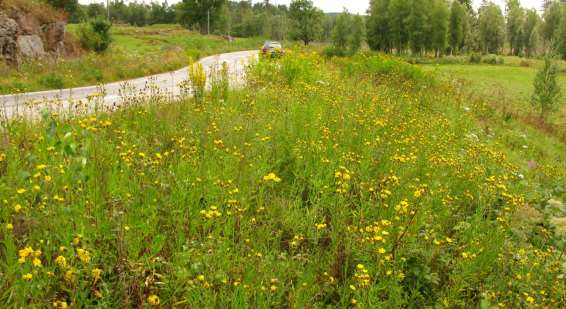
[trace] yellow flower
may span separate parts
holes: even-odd
[[[66,267],[67,263],[66,265],[66,259],[65,257],[60,255],[61,256],[58,256],[55,260],[56,263],[61,267]]]
[[[14,227],[13,226],[11,223],[7,223],[6,225],[6,229],[9,230],[13,230]]]
[[[267,182],[271,181],[277,183],[281,182],[281,178],[279,178],[276,174],[272,172],[265,176],[263,178],[264,181]]]
[[[160,304],[160,300],[158,296],[153,294],[149,296],[148,296],[147,300],[150,305],[158,305]]]
[[[535,300],[533,297],[529,296],[526,298],[526,301],[531,304],[533,304]]]
[[[65,280],[70,282],[71,280],[72,282],[73,276],[73,271],[71,270],[69,270],[65,272],[64,277]]]
[[[21,211],[22,207],[20,204],[16,204],[14,207],[14,211],[15,213],[19,213]]]
[[[42,263],[40,259],[36,258],[34,258],[32,262],[32,265],[35,267],[41,267],[42,265]]]
[[[95,282],[99,281],[101,278],[102,270],[98,268],[94,268],[93,270],[92,268],[91,274],[92,272],[92,276]]]
[[[68,303],[67,305],[66,301],[55,301],[53,304],[55,308],[61,309],[65,309],[68,308]]]
[[[17,193],[20,194],[24,194],[27,190],[23,188],[21,188],[17,190]]]
[[[77,254],[80,260],[84,263],[88,263],[90,260],[90,255],[88,251],[80,248],[77,249]]]
[[[33,279],[33,275],[30,273],[26,273],[28,274],[24,274],[22,277],[23,279],[27,281],[31,281]]]
[[[21,258],[25,258],[29,256],[34,252],[33,248],[28,246],[23,249],[21,249],[18,251],[20,259]]]

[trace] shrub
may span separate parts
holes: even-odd
[[[497,64],[497,56],[492,54],[491,54],[484,56],[482,62],[486,64],[490,64],[494,65]]]
[[[441,58],[438,58],[436,63],[441,64],[462,64],[466,62],[466,58],[465,57],[457,56],[453,56],[449,55]]]
[[[323,56],[328,58],[337,57],[343,57],[347,56],[347,52],[345,50],[334,47],[328,47],[324,49],[323,48],[322,54]]]
[[[203,102],[206,89],[206,82],[207,76],[202,63],[196,62],[189,58],[188,74],[193,96],[197,102],[201,103]]]
[[[482,58],[481,54],[475,53],[474,53],[470,55],[469,62],[472,63],[478,64],[481,63],[482,59]]]
[[[544,66],[537,74],[534,81],[534,92],[531,99],[531,103],[535,108],[539,109],[541,119],[544,120],[550,111],[551,112],[555,110],[561,94],[561,91],[557,81],[558,73],[558,66],[547,56],[545,60]]]
[[[78,30],[78,35],[81,46],[86,49],[95,51],[95,52],[99,53],[103,52],[108,49],[111,42],[111,38],[110,33],[111,24],[105,20],[100,18],[98,19],[92,20],[89,22],[80,24]]]
[[[520,63],[520,66],[523,67],[529,67],[531,66],[531,62],[525,59],[522,59]]]
[[[186,53],[189,59],[191,59],[195,61],[198,61],[201,57],[201,51],[196,49],[188,49],[187,48]]]
[[[85,68],[83,68],[83,72],[81,74],[81,79],[86,80],[99,82],[103,81],[103,75],[101,71],[99,69],[91,67],[85,66]]]
[[[39,83],[43,86],[54,89],[62,89],[64,86],[64,79],[61,75],[54,73],[50,73],[40,78]]]

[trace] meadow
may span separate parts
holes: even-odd
[[[50,58],[24,62],[17,68],[13,66],[0,62],[0,73],[3,77],[0,81],[0,94],[6,94],[94,85],[139,77],[176,70],[186,66],[189,58],[196,59],[206,56],[226,52],[256,49],[260,48],[263,42],[262,38],[236,38],[232,43],[219,36],[204,36],[198,33],[189,31],[177,25],[156,25],[144,27],[134,27],[122,25],[114,25],[111,30],[113,41],[109,50],[102,54],[84,52],[70,57],[62,58]],[[71,36],[76,33],[78,25],[68,25],[67,30]]]
[[[537,71],[541,68],[543,61],[535,59],[528,59],[508,56],[500,58],[504,60],[504,64],[473,64],[451,63],[428,65],[423,65],[422,68],[427,71],[433,71],[441,74],[450,79],[456,79],[466,83],[466,90],[485,99],[489,98],[493,105],[501,109],[505,109],[512,110],[524,115],[529,115],[534,117],[538,114],[531,104],[531,98],[533,91],[533,84]],[[565,126],[566,112],[566,96],[562,96],[560,100],[560,109],[550,117],[550,121],[561,126]],[[563,61],[556,61],[560,68],[559,82],[564,89],[566,86],[566,63]]]
[[[566,146],[555,138],[493,112],[488,102],[468,96],[460,87],[395,58],[362,55],[340,59],[324,59],[314,53],[291,52],[281,60],[262,60],[248,69],[248,86],[242,90],[213,91],[203,97],[170,103],[156,98],[143,103],[132,104],[114,113],[98,113],[65,120],[50,112],[37,124],[18,119],[4,123],[0,155],[0,302],[11,307],[97,307],[262,308],[272,307],[455,308],[559,308],[566,300],[564,242],[566,183]]]

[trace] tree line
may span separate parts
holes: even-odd
[[[112,22],[126,23],[138,26],[177,23],[200,32],[244,37],[262,36],[278,40],[297,39],[307,44],[315,40],[332,41],[338,50],[345,50],[344,37],[352,35],[358,37],[361,33],[372,50],[405,55],[420,55],[431,54],[436,56],[476,52],[498,54],[505,53],[528,57],[552,51],[566,58],[566,8],[557,0],[545,0],[544,14],[540,15],[536,10],[523,8],[518,0],[507,0],[504,9],[490,1],[484,0],[478,10],[474,10],[471,0],[371,0],[367,16],[355,18],[346,12],[342,14],[325,14],[309,0],[293,0],[290,5],[274,5],[268,0],[262,2],[215,0],[184,0],[172,6],[165,1],[161,3],[124,2],[124,0],[111,0],[110,5],[110,18]],[[106,17],[107,11],[103,3],[81,5],[75,0],[45,0],[53,5],[68,12],[70,22],[78,22],[98,17]]]
[[[529,56],[554,50],[566,58],[566,8],[557,1],[546,1],[544,13],[541,17],[536,10],[523,8],[518,0],[507,0],[504,10],[493,2],[484,0],[478,10],[474,10],[470,0],[455,0],[450,2],[445,0],[371,0],[367,22],[368,34],[368,44],[372,49],[400,54],[420,55],[430,53],[437,55],[476,52],[499,54],[505,52],[514,55]]]
[[[188,28],[205,33],[236,36],[240,37],[261,36],[276,40],[295,39],[303,41],[307,44],[315,40],[328,41],[332,39],[334,27],[338,14],[324,14],[320,9],[316,8],[310,0],[293,0],[291,5],[274,5],[268,0],[262,2],[217,0],[198,1],[194,0],[184,0],[170,6],[167,1],[150,3],[136,2],[126,2],[122,0],[110,0],[109,5],[109,17],[112,23],[121,23],[139,26],[158,24],[180,24]],[[103,0],[98,3],[94,3],[82,5],[76,0],[43,0],[55,7],[64,10],[68,15],[68,21],[72,23],[80,23],[95,19],[107,18],[108,11]]]

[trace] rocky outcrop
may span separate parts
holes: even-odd
[[[22,35],[17,37],[16,44],[18,49],[19,55],[25,58],[40,58],[46,55],[42,39],[37,35]]]
[[[61,22],[55,22],[47,24],[42,27],[42,31],[44,40],[44,44],[46,51],[58,54],[62,53],[64,50],[65,28],[66,23],[59,21]]]
[[[52,21],[46,22],[26,12],[16,11],[0,11],[0,59],[4,59],[10,62],[18,62],[25,59],[34,58],[40,58],[49,55],[60,55],[64,52],[65,30],[65,22],[61,21]]]
[[[18,30],[18,24],[14,20],[9,18],[5,14],[0,13],[0,58],[4,58],[9,61],[14,61],[17,53],[16,42],[15,38]]]

